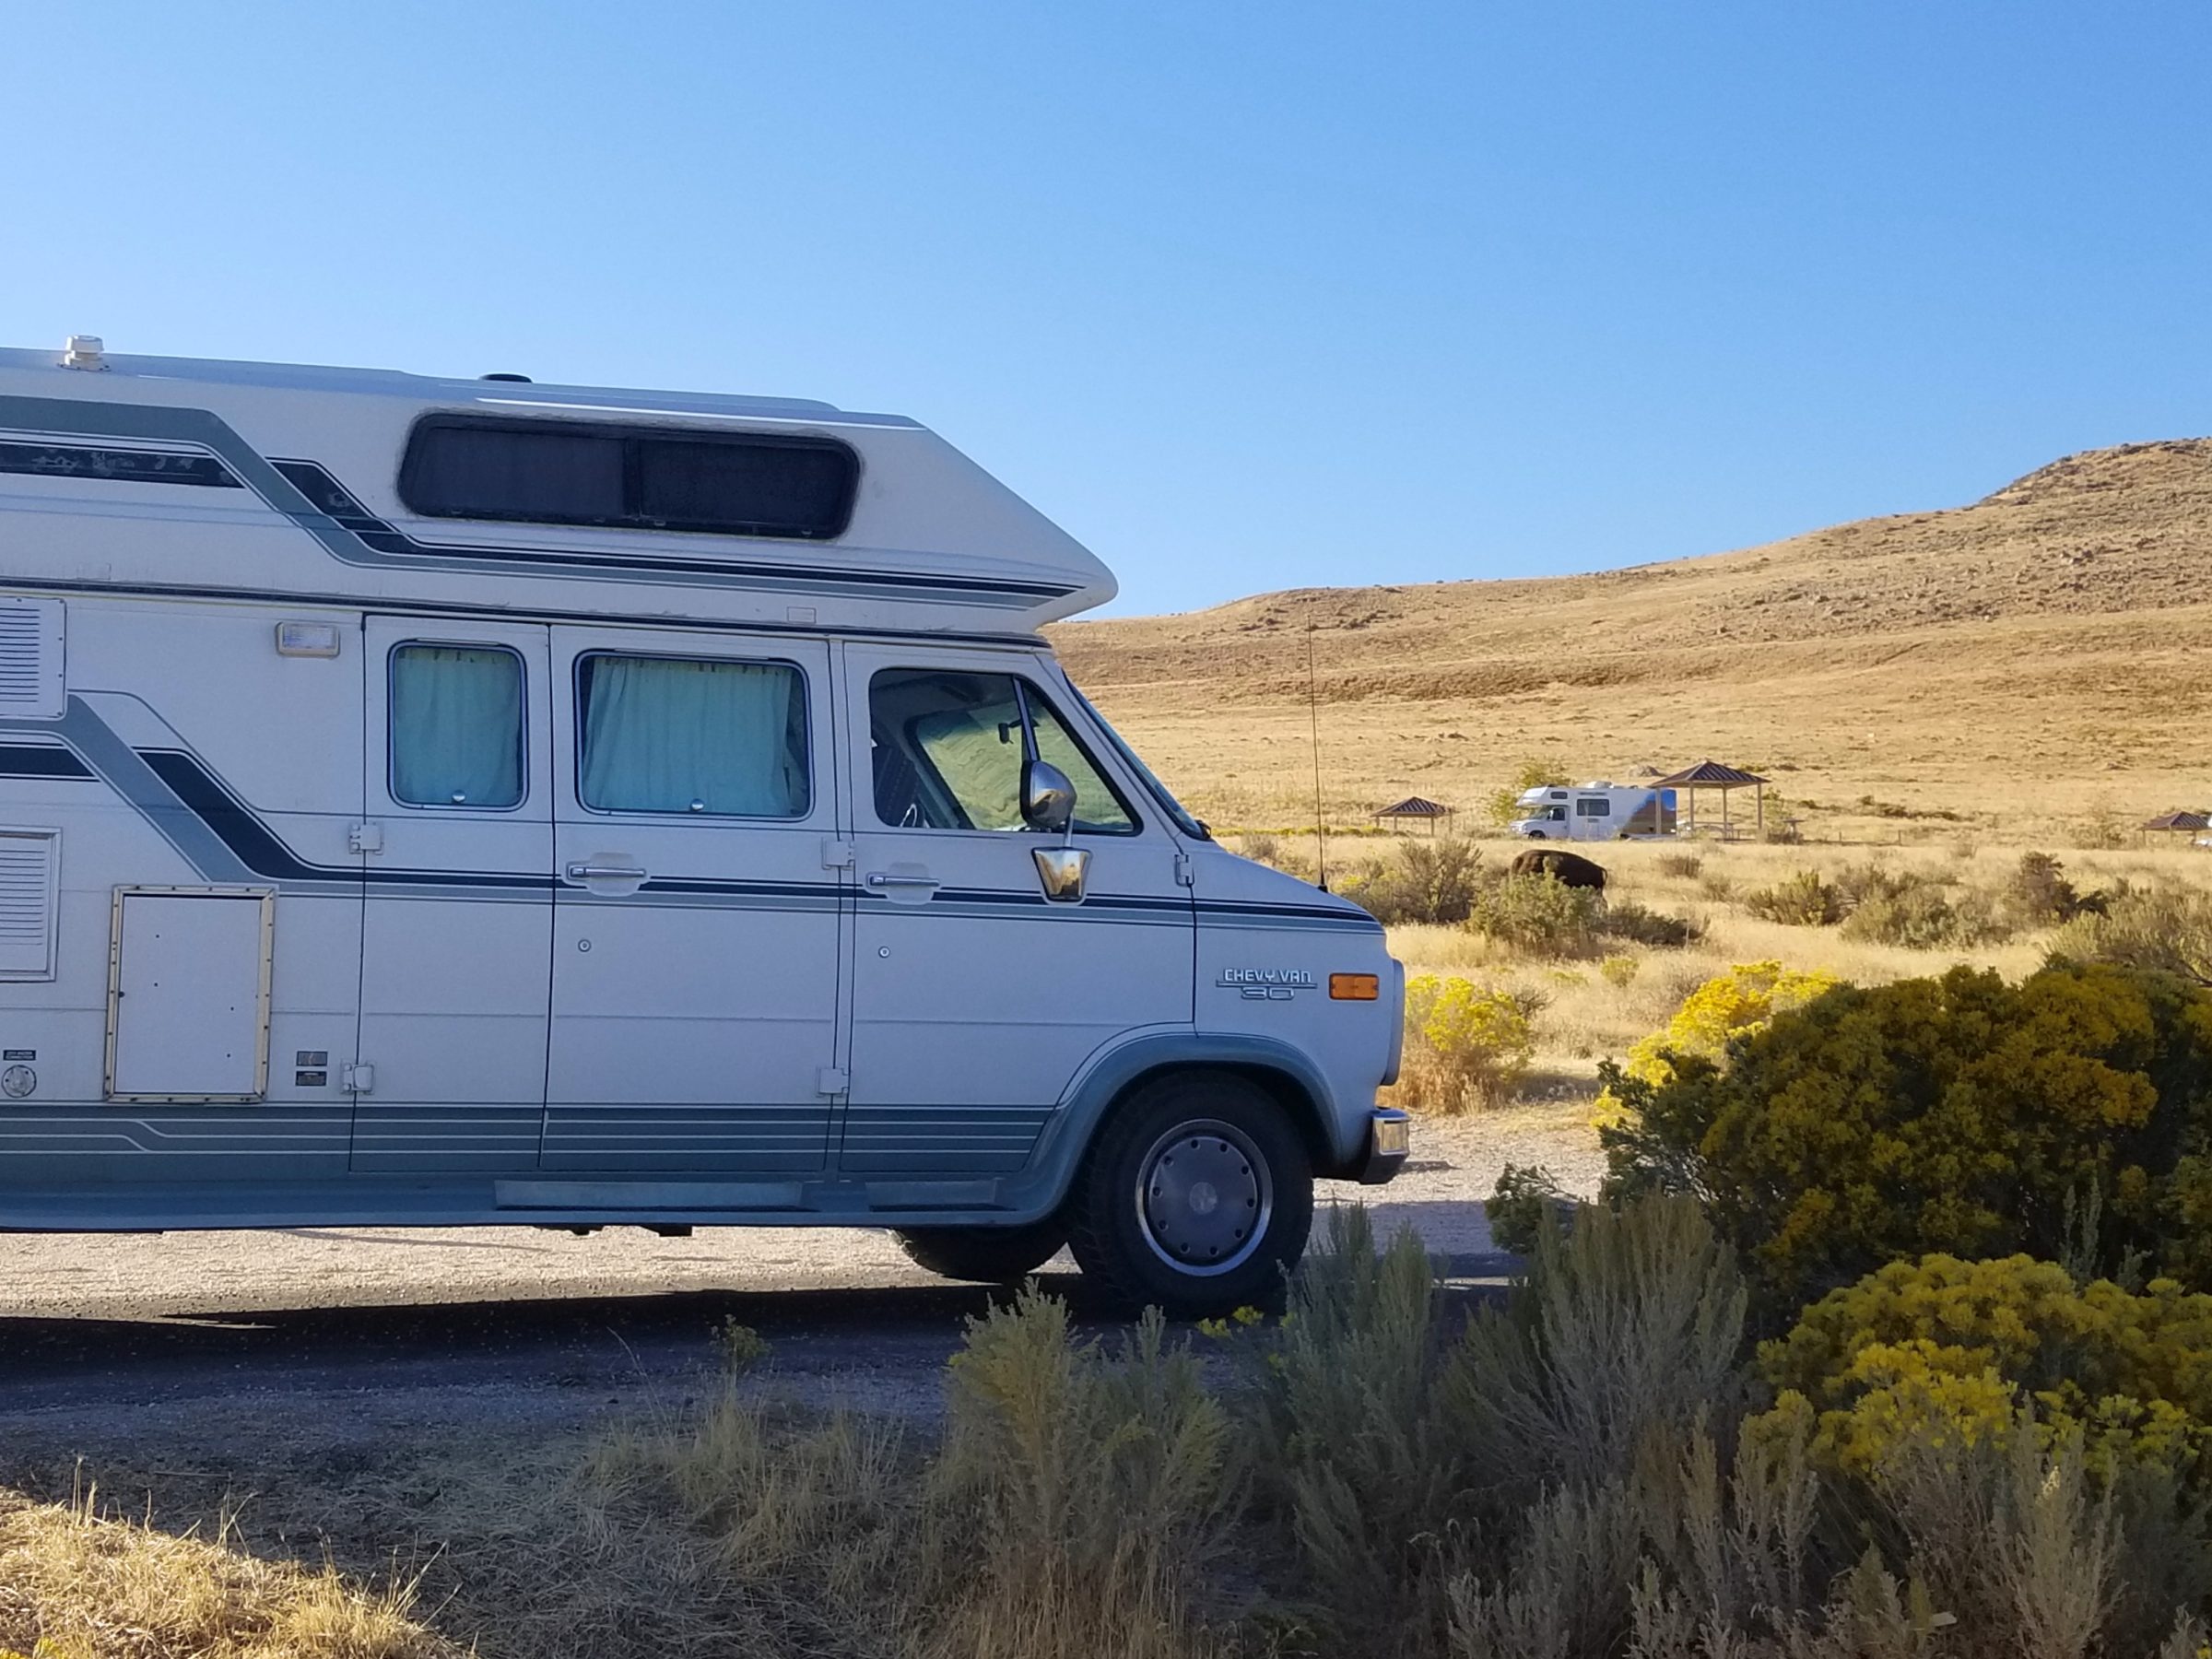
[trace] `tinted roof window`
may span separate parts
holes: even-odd
[[[405,469],[405,494],[415,512],[434,515],[537,519],[548,522],[602,522],[621,517],[624,493],[624,447],[618,438],[547,429],[523,430],[466,426],[442,426],[419,433],[410,448]]]
[[[417,427],[401,471],[400,494],[410,511],[425,515],[812,539],[833,537],[846,527],[857,482],[858,460],[849,446],[833,440],[774,434],[698,435],[549,422],[502,422],[432,418]]]
[[[638,510],[644,518],[671,526],[803,535],[834,534],[813,526],[841,526],[849,510],[852,457],[842,446],[651,441],[638,444]]]

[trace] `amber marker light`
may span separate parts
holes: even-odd
[[[1371,974],[1335,973],[1329,978],[1329,994],[1332,1000],[1373,1001],[1379,998],[1379,976]]]

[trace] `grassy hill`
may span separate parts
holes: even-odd
[[[1550,758],[1575,778],[1624,776],[1643,763],[1669,770],[1707,755],[1769,774],[1815,836],[2091,841],[2169,806],[2212,803],[2212,438],[2089,451],[2046,465],[1975,503],[1948,511],[1869,519],[1748,549],[1583,576],[1284,591],[1181,616],[1065,624],[1053,632],[1075,677],[1199,812],[1232,827],[1309,825],[1313,818],[1305,700],[1308,629],[1318,667],[1325,794],[1332,820],[1356,823],[1375,806],[1415,792],[1475,812],[1524,757]]]

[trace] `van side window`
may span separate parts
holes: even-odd
[[[1605,797],[1579,797],[1576,803],[1576,813],[1579,818],[1604,818],[1609,816],[1611,809],[1610,801]]]
[[[578,798],[587,807],[602,811],[782,818],[805,818],[811,806],[806,690],[801,672],[786,664],[591,653],[578,659]]]
[[[503,809],[518,806],[524,797],[524,668],[520,656],[502,647],[416,643],[402,644],[392,651],[389,666],[390,787],[394,801],[415,806]]]
[[[1018,800],[1022,759],[1022,704],[1025,700],[1034,726],[1040,757],[1063,771],[1075,786],[1077,832],[1127,835],[1138,830],[1134,816],[1040,691],[1025,679],[1018,697],[1012,676],[954,671],[894,669],[877,672],[870,686],[872,765],[877,813],[882,822],[892,827],[1026,831]]]

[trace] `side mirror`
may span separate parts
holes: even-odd
[[[1024,821],[1032,830],[1047,833],[1062,833],[1073,823],[1076,797],[1075,786],[1062,771],[1042,759],[1025,759],[1020,776],[1020,807]]]

